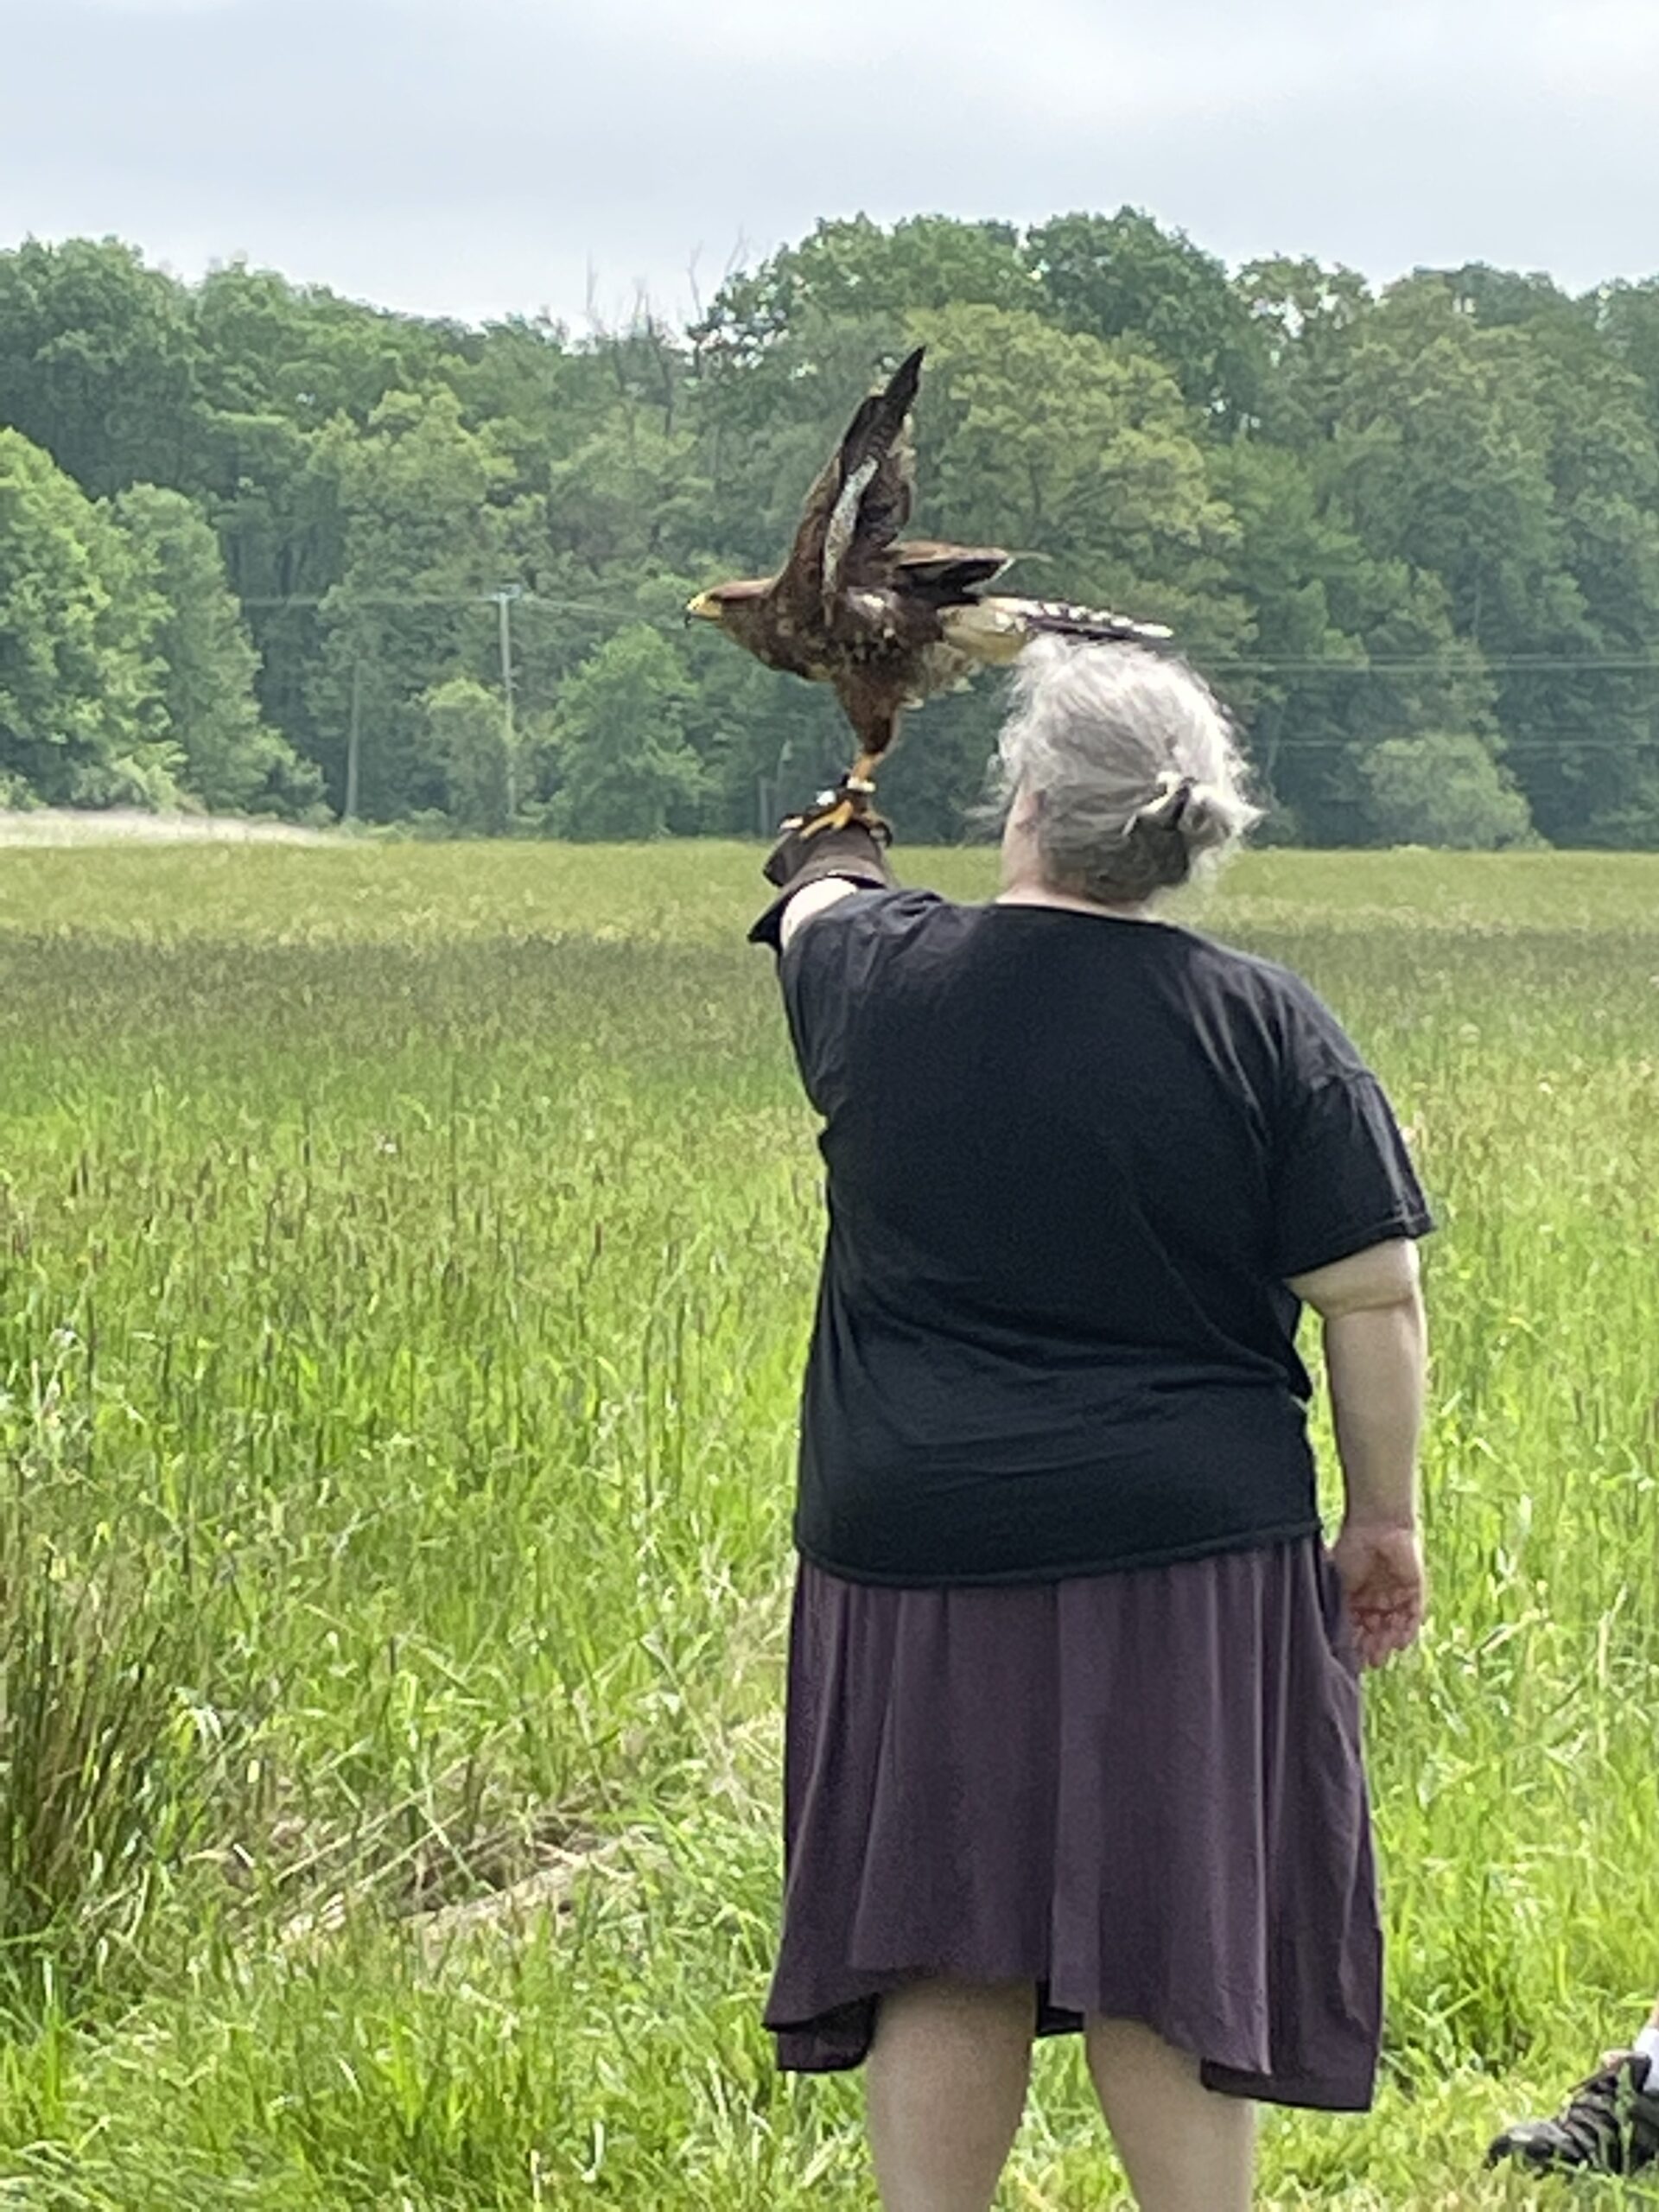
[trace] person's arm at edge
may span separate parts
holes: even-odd
[[[1344,1520],[1332,1554],[1344,1583],[1361,1657],[1373,1667],[1414,1642],[1421,1625],[1427,1594],[1417,1527],[1419,1447],[1426,1396],[1427,1332],[1416,1245],[1398,1237],[1290,1280],[1288,1288],[1319,1314],[1345,1499]]]

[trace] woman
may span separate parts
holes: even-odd
[[[1051,645],[1027,652],[1001,749],[1008,805],[1001,897],[983,906],[890,887],[878,824],[795,825],[767,863],[782,893],[753,932],[773,945],[804,1086],[824,1120],[830,1230],[803,1407],[786,1761],[785,1927],[766,2016],[785,2069],[868,2067],[868,2126],[887,2212],[985,2212],[1021,2114],[1033,2034],[1076,2028],[1138,2202],[1150,2212],[1231,2212],[1250,2202],[1254,2099],[1351,2109],[1370,2102],[1380,2022],[1380,1955],[1355,1676],[1414,1640],[1424,1605],[1414,1484],[1425,1351],[1414,1243],[1432,1224],[1385,1097],[1332,1017],[1293,975],[1156,918],[1156,899],[1233,846],[1254,817],[1224,715],[1189,671],[1141,651]],[[1301,1300],[1322,1316],[1348,1507],[1333,1550],[1322,1549],[1294,1332]]]

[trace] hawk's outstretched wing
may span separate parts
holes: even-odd
[[[918,390],[924,349],[917,348],[901,364],[883,390],[862,401],[836,452],[812,486],[793,544],[777,583],[779,592],[799,618],[831,622],[841,592],[869,579],[910,516],[914,490],[914,460],[908,434],[908,416]]]
[[[972,547],[917,540],[893,547],[887,564],[893,581],[899,590],[925,597],[933,605],[944,606],[969,599],[983,586],[994,581],[1011,564],[1014,556],[1001,548]]]

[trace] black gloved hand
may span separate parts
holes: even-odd
[[[822,793],[811,807],[784,822],[782,834],[764,861],[762,873],[783,894],[769,906],[748,931],[749,941],[780,949],[781,917],[790,898],[809,882],[834,877],[871,888],[893,888],[895,880],[885,855],[892,837],[889,825],[868,806],[869,787],[844,778],[836,791]]]

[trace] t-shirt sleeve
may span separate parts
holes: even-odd
[[[1281,1280],[1313,1271],[1393,1238],[1423,1236],[1435,1225],[1399,1124],[1383,1087],[1333,1014],[1300,978],[1285,974],[1279,1011],[1281,1055],[1271,1168],[1273,1273]]]
[[[884,963],[910,942],[943,904],[934,893],[907,889],[858,891],[812,915],[792,936],[779,956],[779,975],[797,1062],[809,1099],[825,1118],[833,1114],[843,1094],[851,1033],[861,1004],[875,986]]]
[[[804,923],[785,944],[779,957],[779,975],[795,1058],[808,1097],[821,1114],[829,1115],[838,1090],[838,1076],[845,1059],[845,1031],[849,1010],[846,984],[850,910],[861,901],[855,893],[821,911]]]
[[[1274,1273],[1281,1280],[1310,1272],[1396,1237],[1422,1237],[1435,1225],[1394,1112],[1380,1083],[1369,1071],[1358,1066],[1330,1071],[1303,1088],[1292,1107],[1277,1147],[1273,1183]]]

